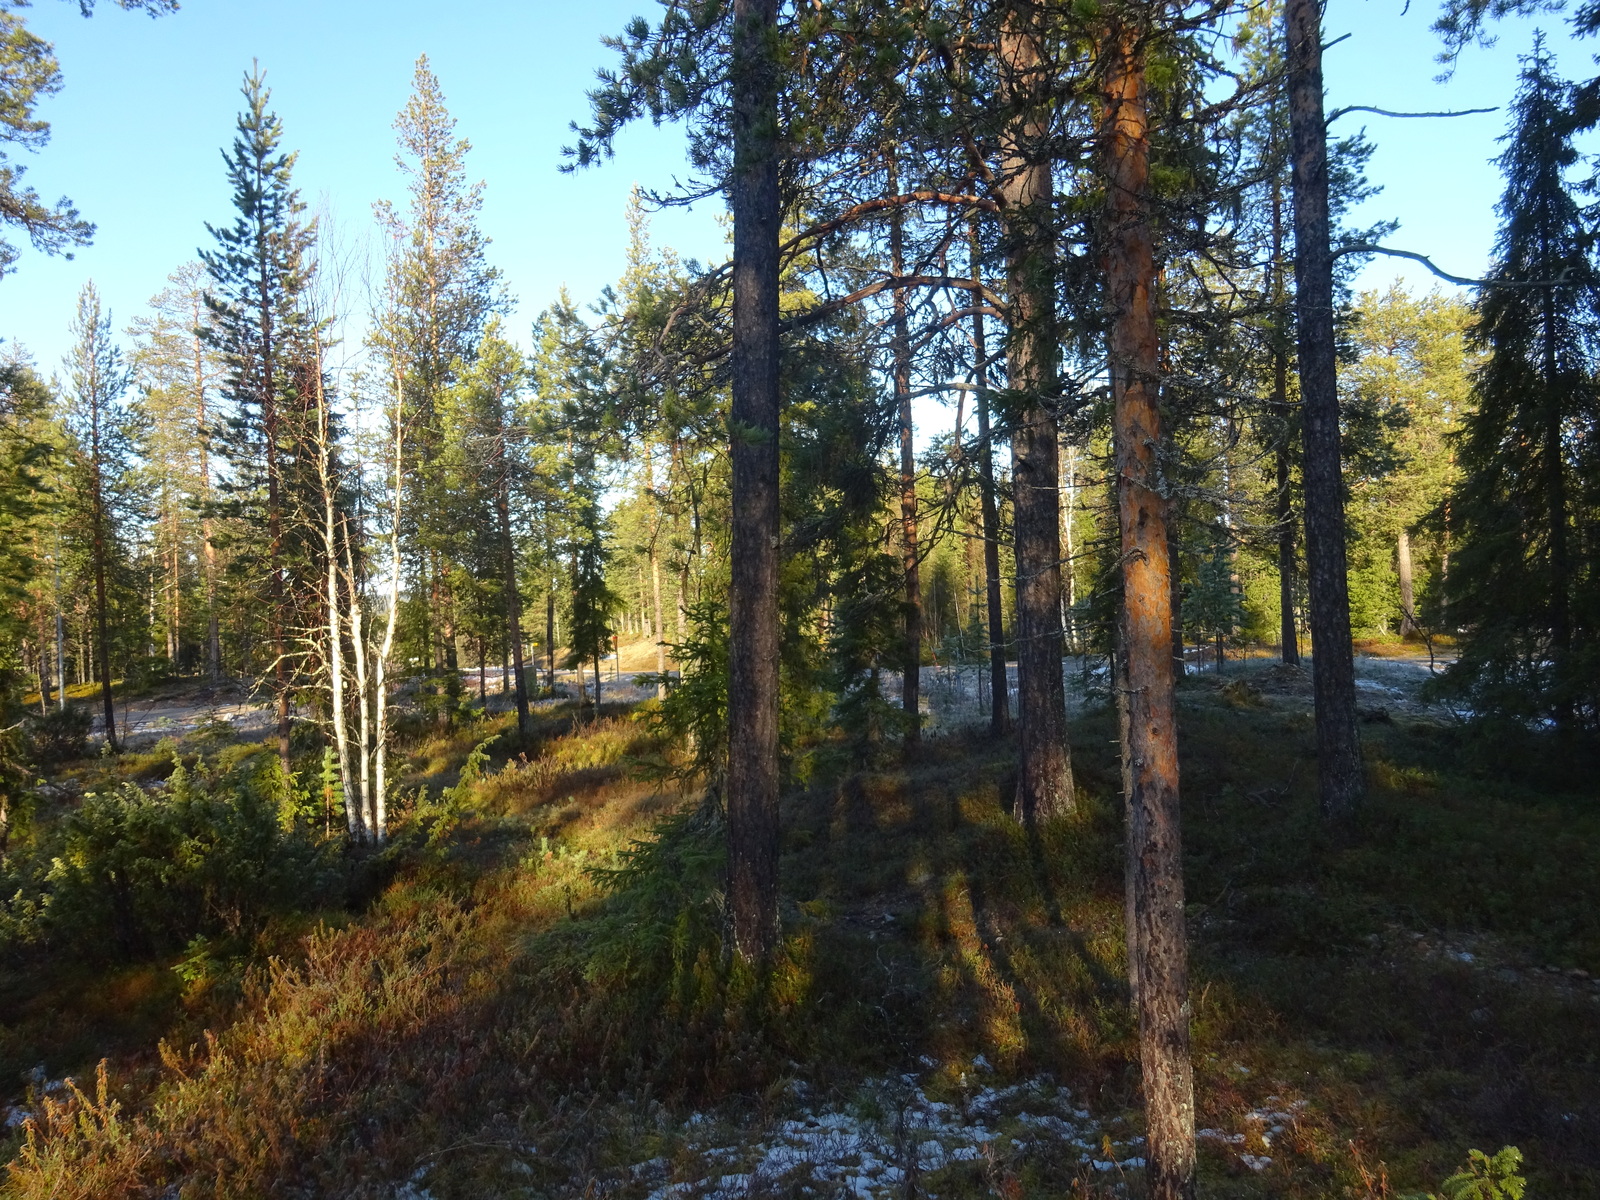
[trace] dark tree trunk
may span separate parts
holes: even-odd
[[[94,558],[96,609],[96,631],[98,666],[101,682],[102,699],[107,745],[113,754],[121,752],[117,735],[111,670],[107,610],[108,604],[106,578],[104,538],[102,531],[103,520],[97,513],[95,521]],[[100,507],[97,495],[96,508]]]
[[[1297,560],[1296,555],[1296,524],[1290,488],[1290,462],[1287,444],[1291,428],[1286,424],[1283,436],[1285,442],[1276,449],[1276,508],[1278,549],[1281,657],[1284,664],[1299,665],[1298,629],[1295,600]]]
[[[46,615],[40,610],[40,636],[36,663],[39,682],[41,715],[47,715],[52,702],[51,663],[49,649],[48,623]]]
[[[1287,0],[1285,11],[1292,142],[1297,328],[1302,403],[1306,540],[1320,793],[1324,815],[1335,819],[1351,812],[1364,794],[1364,773],[1357,720],[1349,610],[1335,344],[1326,129],[1323,107],[1320,9],[1314,0]]]
[[[1281,438],[1276,448],[1276,508],[1278,548],[1281,659],[1287,665],[1298,665],[1300,660],[1295,599],[1297,569],[1296,546],[1296,525],[1291,488],[1290,448],[1295,426],[1288,407],[1287,299],[1283,283],[1284,238],[1281,183],[1274,181],[1272,197],[1272,222],[1271,293],[1274,310],[1273,339],[1273,406],[1283,423]]]
[[[523,643],[521,625],[521,598],[517,580],[515,548],[509,513],[509,485],[502,446],[501,477],[497,487],[496,506],[506,580],[506,615],[514,680],[518,733],[523,736],[527,732],[529,717],[528,693],[524,673]]]
[[[1104,269],[1111,320],[1110,355],[1122,572],[1121,638],[1123,769],[1127,808],[1131,981],[1135,983],[1151,1196],[1158,1200],[1194,1197],[1195,1148],[1193,1084],[1189,1052],[1189,1015],[1172,648],[1171,567],[1166,529],[1168,501],[1162,495],[1161,435],[1158,402],[1158,341],[1153,299],[1156,276],[1148,206],[1149,140],[1142,45],[1136,29],[1116,26],[1107,42],[1105,150],[1108,206]]]
[[[1009,686],[1004,625],[1004,605],[999,553],[1001,536],[995,486],[987,377],[986,321],[980,311],[975,314],[973,327],[975,404],[978,434],[978,467],[984,548],[984,561],[991,684],[991,734],[996,737],[1004,736],[1010,729]],[[981,284],[982,274],[980,232],[975,216],[970,223],[970,273],[974,282],[973,305],[981,310],[986,303]]]
[[[1174,676],[1180,678],[1186,674],[1185,649],[1181,607],[1181,563],[1179,543],[1177,533],[1182,509],[1177,501],[1169,502],[1165,534],[1167,547],[1169,588],[1169,600],[1171,616],[1171,652]]]
[[[734,160],[730,199],[734,225],[732,381],[729,716],[729,758],[726,795],[729,845],[729,893],[735,951],[746,961],[765,961],[776,944],[779,829],[778,695],[779,683],[779,277],[778,244],[781,216],[777,143],[777,69],[772,44],[778,0],[735,0],[732,75],[732,129]]]
[[[1057,423],[1048,406],[1055,384],[1054,239],[1051,170],[1046,151],[1049,105],[1048,71],[1042,59],[1037,11],[1032,5],[1009,8],[1002,27],[999,49],[1002,99],[1011,114],[1001,141],[1000,189],[1006,228],[1007,279],[1012,327],[1007,353],[1011,389],[1018,397],[1013,436],[1013,521],[1015,526],[1020,757],[1014,808],[1019,818],[1031,822],[1072,811],[1075,797],[1067,741],[1060,613],[1059,452]]]
[[[1573,723],[1572,684],[1568,674],[1572,644],[1569,588],[1571,573],[1568,545],[1566,484],[1562,440],[1562,412],[1557,342],[1555,288],[1543,288],[1543,368],[1545,379],[1543,449],[1550,570],[1550,624],[1554,687],[1553,717],[1558,732],[1567,732]]]
[[[905,719],[904,740],[908,748],[920,741],[920,664],[923,617],[921,600],[918,543],[918,512],[911,386],[911,348],[908,321],[908,302],[906,289],[896,288],[893,295],[892,330],[893,384],[899,424],[901,536],[905,594],[904,648],[902,670],[902,707]],[[891,267],[896,276],[905,275],[903,209],[897,205],[891,212],[890,227]],[[900,194],[895,149],[891,147],[887,155],[887,185],[890,196]]]

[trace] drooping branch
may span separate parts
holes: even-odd
[[[1555,279],[1525,281],[1462,277],[1448,272],[1439,267],[1428,257],[1419,253],[1381,246],[1373,243],[1358,242],[1345,244],[1332,251],[1335,258],[1352,253],[1370,253],[1409,259],[1421,263],[1435,276],[1461,286],[1484,288],[1538,288],[1564,286],[1570,282],[1571,268],[1564,269]]]
[[[1488,114],[1498,111],[1498,107],[1490,107],[1451,111],[1426,111],[1408,112],[1389,110],[1377,107],[1364,105],[1352,105],[1333,110],[1326,118],[1325,125],[1330,125],[1336,120],[1351,112],[1365,112],[1388,117],[1406,119],[1451,118],[1472,115]]]

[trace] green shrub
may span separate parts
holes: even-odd
[[[610,981],[637,995],[647,995],[657,1004],[680,1005],[688,1001],[694,966],[704,952],[719,953],[723,931],[726,858],[725,828],[720,807],[710,794],[700,806],[672,816],[653,830],[653,836],[622,851],[618,867],[589,867],[589,875],[610,893],[586,937],[584,974],[591,982]]]
[[[284,825],[275,774],[248,761],[226,777],[212,781],[178,766],[163,789],[149,793],[133,783],[86,797],[81,807],[63,821],[42,882],[42,893],[28,909],[22,896],[11,905],[14,923],[30,911],[45,940],[89,958],[132,958],[179,949],[198,935],[246,939],[274,912],[313,906],[336,888],[339,878],[325,849],[302,824]],[[12,929],[12,941],[23,940],[23,929]]]
[[[25,725],[33,759],[40,764],[58,763],[86,756],[92,719],[88,709],[69,703],[65,708],[53,709],[47,713],[30,717]]]

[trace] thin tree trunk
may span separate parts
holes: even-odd
[[[211,480],[209,466],[207,411],[203,345],[199,332],[202,327],[203,308],[198,291],[192,301],[193,332],[191,346],[194,362],[196,432],[200,466],[201,531],[205,578],[207,621],[207,665],[209,682],[214,686],[221,680],[220,626],[216,605],[216,584],[217,562],[209,507],[211,499]]]
[[[978,435],[978,468],[984,549],[983,547],[991,685],[991,734],[998,738],[1010,732],[1010,716],[1003,588],[999,555],[1001,534],[995,485],[987,373],[986,331],[985,326],[980,232],[976,215],[969,222],[970,275],[974,281],[973,322],[975,407]]]
[[[1171,614],[1171,655],[1175,677],[1181,678],[1186,674],[1181,599],[1181,569],[1180,546],[1177,532],[1183,509],[1174,497],[1169,502],[1166,527],[1169,585],[1169,599]]]
[[[95,624],[103,710],[108,748],[114,754],[119,752],[112,685],[108,625],[108,599],[106,577],[107,538],[100,428],[100,399],[97,394],[93,399],[94,409],[91,419],[91,477],[92,553],[95,582]]]
[[[900,464],[899,482],[902,561],[905,593],[901,700],[905,723],[904,737],[907,748],[920,741],[920,664],[923,616],[921,600],[918,543],[918,513],[911,385],[911,349],[908,322],[908,301],[905,289],[896,288],[893,295],[891,325],[892,334],[893,384],[897,410]],[[899,206],[892,209],[889,228],[891,268],[896,276],[905,275],[903,211]],[[889,195],[899,195],[896,149],[891,146],[886,154],[886,176]]]
[[[1295,599],[1297,563],[1296,558],[1296,525],[1290,485],[1290,446],[1294,425],[1288,406],[1288,362],[1287,331],[1279,324],[1287,318],[1283,273],[1284,243],[1281,182],[1275,178],[1272,196],[1272,230],[1271,291],[1275,317],[1273,332],[1273,406],[1284,422],[1281,438],[1275,452],[1278,549],[1281,659],[1286,665],[1298,665],[1300,660]]]
[[[1276,451],[1276,506],[1278,549],[1281,658],[1286,665],[1298,665],[1300,661],[1295,595],[1296,585],[1296,525],[1290,489],[1290,464],[1287,445],[1280,445]],[[1289,434],[1287,426],[1283,435],[1286,443]]]
[[[55,647],[58,706],[61,711],[65,711],[67,707],[67,680],[65,670],[65,622],[60,607],[60,593],[59,562],[54,563],[54,605]]]
[[[730,197],[734,224],[732,376],[732,503],[730,607],[728,818],[729,888],[734,948],[746,961],[766,961],[777,940],[779,613],[779,295],[778,240],[781,217],[777,141],[777,70],[772,44],[778,0],[735,0],[732,81],[733,178]]]
[[[1402,527],[1397,534],[1396,554],[1401,600],[1402,619],[1400,629],[1402,637],[1416,633],[1417,626],[1414,597],[1413,568],[1409,531]]]
[[[1356,709],[1349,608],[1335,344],[1326,128],[1323,106],[1321,10],[1315,0],[1287,0],[1285,10],[1292,141],[1297,326],[1302,404],[1306,540],[1312,636],[1315,710],[1321,802],[1324,815],[1337,819],[1349,814],[1362,799],[1365,785]]]
[[[372,694],[373,716],[373,786],[370,799],[369,828],[375,844],[382,845],[387,839],[387,740],[389,709],[387,697],[387,675],[398,623],[402,566],[400,541],[404,481],[404,412],[402,386],[397,370],[394,387],[396,392],[392,523],[389,540],[388,610],[383,638],[374,657]]]
[[[547,594],[546,609],[546,636],[548,684],[553,690],[555,683],[555,654],[556,644],[555,621],[555,581],[552,580]]]
[[[515,547],[510,518],[510,484],[506,448],[504,413],[500,413],[498,435],[499,477],[497,481],[495,503],[505,575],[506,617],[510,643],[518,730],[519,735],[526,735],[529,721],[529,699],[524,673],[524,659],[521,623],[521,598],[517,575]]]
[[[1574,719],[1571,697],[1574,681],[1568,677],[1572,644],[1570,606],[1571,567],[1568,548],[1568,523],[1561,406],[1558,401],[1559,372],[1557,350],[1555,288],[1543,288],[1543,353],[1545,382],[1543,448],[1550,570],[1549,606],[1554,690],[1553,716],[1557,732],[1568,732]]]
[[[1017,5],[1008,10],[1000,33],[1001,99],[1012,114],[1001,139],[1001,189],[1006,226],[1007,277],[1012,331],[1006,348],[1011,388],[1023,399],[1013,434],[1013,520],[1016,540],[1018,675],[1021,745],[1014,809],[1019,819],[1032,822],[1073,811],[1075,800],[1066,726],[1060,619],[1059,460],[1057,423],[1046,404],[1055,387],[1054,239],[1051,167],[1043,150],[1048,136],[1049,95],[1034,7]]]
[[[1076,542],[1074,524],[1076,505],[1077,462],[1076,447],[1069,444],[1067,448],[1067,466],[1062,486],[1061,519],[1063,547],[1064,584],[1062,612],[1067,651],[1069,654],[1078,642],[1074,612],[1077,599],[1076,586]]]
[[[1128,820],[1132,954],[1135,963],[1150,1191],[1154,1200],[1178,1200],[1195,1195],[1195,1144],[1192,1069],[1189,1057],[1189,1015],[1171,626],[1172,617],[1166,501],[1163,492],[1158,399],[1158,340],[1153,298],[1156,277],[1148,203],[1149,143],[1142,43],[1135,28],[1115,25],[1106,46],[1106,127],[1108,230],[1104,269],[1112,325],[1110,341],[1119,522],[1122,554],[1122,748]]]
[[[41,716],[48,714],[51,702],[50,662],[47,649],[48,639],[47,633],[41,627],[41,635],[36,654],[36,663],[40,694],[40,708]]]
[[[327,661],[329,674],[331,718],[349,836],[353,843],[367,840],[360,819],[360,796],[352,759],[345,688],[344,643],[346,623],[341,611],[340,553],[337,502],[337,483],[333,474],[331,438],[325,394],[322,383],[321,345],[319,339],[316,377],[317,415],[317,463],[322,496],[322,535],[325,557],[324,575],[326,610]]]
[[[651,494],[652,524],[649,551],[649,563],[651,583],[652,624],[656,646],[657,676],[657,700],[665,700],[667,691],[666,681],[667,661],[659,545],[662,528],[661,514],[654,490],[653,455],[647,446],[645,457],[647,491]]]

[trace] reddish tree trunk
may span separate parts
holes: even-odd
[[[1193,1197],[1195,1161],[1193,1084],[1189,1052],[1189,1018],[1172,646],[1171,568],[1159,453],[1158,344],[1153,298],[1156,276],[1148,205],[1149,137],[1141,43],[1136,29],[1116,26],[1107,42],[1105,144],[1108,208],[1104,268],[1111,319],[1110,353],[1123,591],[1121,610],[1122,746],[1128,841],[1129,962],[1138,1013],[1151,1195],[1159,1200]]]

